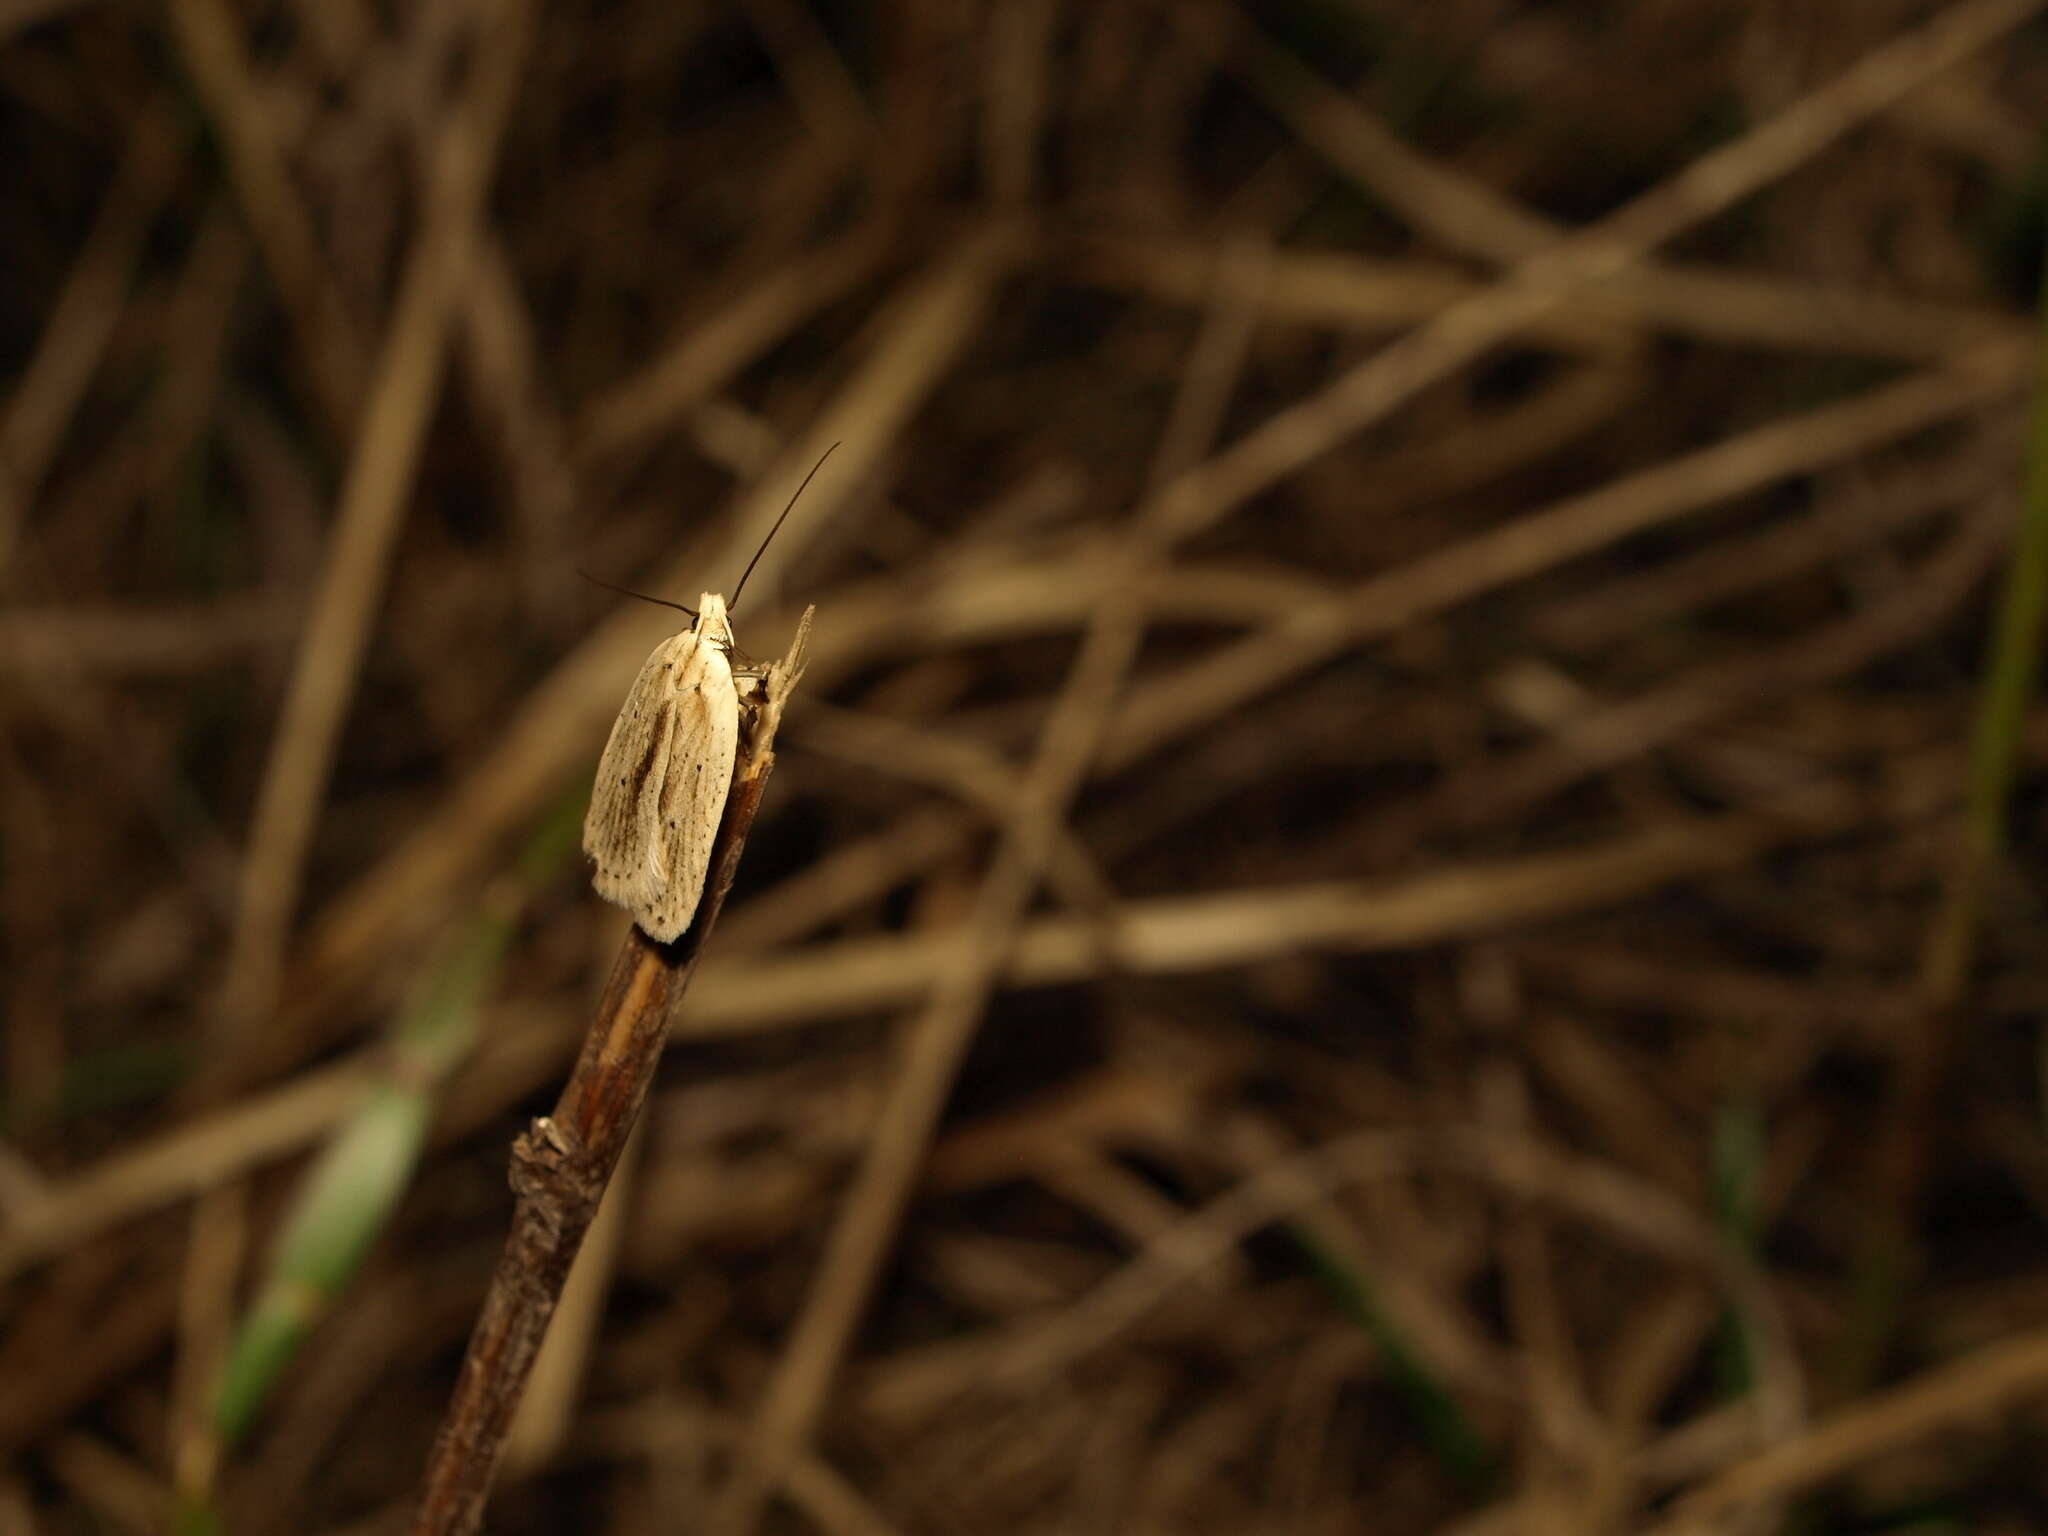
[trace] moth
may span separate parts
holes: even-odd
[[[631,912],[644,933],[660,943],[672,942],[688,928],[702,897],[711,854],[724,811],[736,762],[743,705],[741,683],[751,686],[761,674],[753,669],[733,670],[735,642],[726,598],[705,592],[696,610],[619,588],[615,589],[692,614],[692,627],[656,645],[631,686],[602,753],[583,830],[583,848],[596,865],[592,884],[601,896]],[[734,589],[732,604],[797,499],[793,496]],[[798,488],[798,496],[824,461],[823,456]]]
[[[705,592],[691,628],[660,643],[647,658],[616,719],[601,758],[583,831],[583,848],[595,862],[594,887],[602,897],[630,911],[643,930],[657,942],[671,942],[688,927],[701,898],[712,847],[724,810],[738,749],[740,699],[730,657],[735,644],[724,598]]]

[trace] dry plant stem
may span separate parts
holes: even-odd
[[[882,1262],[911,1183],[972,1035],[996,986],[1018,923],[1037,886],[1067,804],[1091,756],[1107,699],[1135,652],[1143,631],[1134,607],[1091,629],[1053,722],[1048,728],[1016,818],[977,897],[964,939],[935,978],[929,1003],[910,1027],[906,1055],[831,1239],[799,1324],[777,1367],[727,1490],[714,1512],[710,1530],[730,1536],[752,1530],[790,1461],[807,1440]],[[1091,707],[1085,713],[1070,702],[1084,699]]]
[[[1446,306],[1435,318],[1180,476],[1168,493],[1183,499],[1189,532],[1219,519],[1465,363],[1599,289],[1659,244],[1731,206],[2036,13],[2040,0],[1976,0],[1888,43],[1802,102],[1583,231],[1547,246],[1494,284]],[[1139,691],[1113,726],[1100,766],[1117,770],[1349,645],[1558,562],[1702,501],[1676,488],[1674,501],[1627,516],[1607,491],[1576,499],[1551,522],[1522,519],[1305,610]],[[364,964],[410,914],[430,909],[474,859],[509,808],[529,806],[561,767],[553,745],[587,702],[577,675],[585,668],[620,669],[645,648],[640,631],[616,625],[598,634],[538,690],[507,732],[507,748],[456,792],[433,837],[416,841],[361,880],[320,917],[310,945],[315,965],[343,972]],[[877,453],[973,333],[1002,268],[999,230],[968,241],[907,294],[885,345],[777,476],[764,479],[754,511],[736,522],[735,550],[758,538],[783,495],[829,442],[844,436],[852,453]],[[1994,342],[1927,374],[1872,394],[1859,445],[1880,434],[1878,418],[1901,413],[1891,430],[1900,433],[2004,394],[2021,372],[2012,347]],[[1775,425],[1708,452],[1715,466],[1785,434]],[[682,587],[702,568],[698,561],[652,584]],[[621,412],[637,436],[640,420],[662,414],[637,403]],[[834,470],[852,483],[872,466],[856,461]],[[608,438],[588,417],[579,441]],[[795,526],[782,544],[801,548],[803,526]],[[820,517],[831,510],[829,498],[813,497]]]
[[[491,1481],[527,1379],[575,1258],[641,1109],[676,1015],[731,884],[773,763],[772,739],[782,698],[801,666],[802,633],[789,662],[771,672],[769,699],[744,746],[712,857],[707,887],[690,928],[671,945],[658,945],[634,925],[625,940],[574,1069],[551,1115],[537,1120],[514,1144],[511,1173],[516,1205],[509,1233],[432,1453],[413,1532],[418,1536],[445,1536],[478,1530]]]
[[[1234,1188],[1156,1237],[1130,1263],[1072,1303],[998,1332],[937,1343],[868,1384],[859,1395],[860,1410],[883,1417],[931,1411],[965,1379],[979,1390],[1000,1391],[1051,1378],[1126,1331],[1171,1292],[1229,1254],[1251,1233],[1345,1189],[1412,1179],[1427,1170],[1446,1170],[1564,1211],[1643,1252],[1701,1267],[1732,1300],[1752,1310],[1765,1343],[1754,1410],[1766,1434],[1785,1435],[1803,1423],[1805,1388],[1783,1313],[1753,1265],[1728,1250],[1714,1229],[1680,1199],[1630,1174],[1524,1136],[1465,1128],[1361,1131],[1264,1165]]]
[[[465,95],[449,111],[435,155],[424,226],[415,243],[394,307],[354,450],[316,603],[302,643],[255,811],[221,1005],[223,1031],[233,1037],[268,1011],[281,984],[289,925],[329,774],[363,658],[433,406],[439,396],[448,340],[476,247],[499,140],[524,60],[532,21],[530,4],[492,7]]]
[[[238,1278],[248,1244],[248,1185],[238,1182],[220,1184],[197,1200],[190,1215],[190,1234],[178,1305],[176,1370],[169,1415],[169,1438],[174,1482],[181,1490],[212,1491],[218,1474],[222,1447],[208,1410],[210,1393],[233,1338]]]
[[[1940,1122],[1944,1084],[1967,1030],[1969,997],[1983,925],[2006,844],[2011,798],[2022,760],[2026,714],[2038,690],[2040,641],[2048,597],[2048,307],[2043,307],[2024,497],[2015,547],[2010,555],[1973,738],[1969,793],[1957,862],[1948,875],[1920,957],[1917,1011],[1899,1046],[1895,1111],[1885,1118],[1876,1158],[1877,1211],[1866,1237],[1859,1288],[1865,1300],[1846,1347],[1845,1384],[1858,1391],[1881,1363],[1899,1325],[1899,1308],[1921,1262],[1917,1239]]]
[[[623,945],[578,1062],[551,1116],[538,1120],[514,1144],[510,1179],[517,1198],[512,1224],[431,1457],[421,1502],[412,1529],[417,1533],[452,1533],[478,1530],[492,1477],[536,1356],[575,1259],[640,1110],[667,1037],[672,1008],[684,994],[709,924],[702,919],[675,946],[658,946],[634,925]],[[747,821],[758,801],[758,789],[739,806]]]
[[[315,405],[337,436],[344,436],[355,417],[369,366],[340,292],[322,256],[315,221],[296,190],[280,136],[265,110],[266,94],[259,83],[234,11],[219,0],[177,0],[167,8],[178,46],[197,93],[215,125],[239,201],[296,340]]]
[[[508,1432],[501,1463],[507,1475],[516,1479],[526,1472],[543,1468],[560,1454],[575,1427],[584,1383],[606,1315],[630,1209],[638,1203],[634,1194],[644,1156],[647,1121],[638,1120],[608,1186],[618,1191],[602,1202],[585,1239],[580,1261],[571,1268],[568,1282],[556,1306],[553,1321],[529,1374],[526,1390]]]
[[[2001,343],[1943,367],[1926,371],[1844,401],[1766,425],[1507,522],[1359,582],[1341,594],[1293,609],[1250,635],[1138,689],[1115,723],[1103,756],[1108,768],[1124,768],[1330,656],[1610,544],[1780,477],[1813,469],[2007,396],[2025,375],[2027,354]]]
[[[755,1527],[793,1459],[808,1440],[872,1287],[968,1045],[997,986],[1080,787],[1084,783],[1146,632],[1153,575],[1186,527],[1188,501],[1169,492],[1152,497],[1108,556],[1110,574],[1017,796],[1017,806],[956,947],[938,967],[926,1005],[909,1029],[904,1055],[857,1176],[833,1230],[804,1310],[767,1388],[709,1526],[719,1536],[741,1536]],[[1219,303],[1205,326],[1163,437],[1154,480],[1163,481],[1199,453],[1216,428],[1248,347],[1257,309],[1242,299],[1263,281],[1263,256],[1248,246],[1218,270]]]
[[[2048,1391],[2048,1330],[2016,1334],[1955,1361],[1934,1367],[1899,1385],[1848,1408],[1795,1436],[1779,1439],[1729,1467],[1679,1501],[1668,1521],[1651,1528],[1651,1536],[1703,1536],[1726,1529],[1734,1513],[1818,1486],[1866,1462],[1919,1445],[1946,1427],[1988,1420]]]
[[[1411,948],[1618,905],[1670,883],[1745,864],[1775,849],[1833,837],[1862,817],[1917,820],[1951,805],[1961,757],[1937,752],[1903,762],[1876,804],[1844,783],[1816,781],[1742,812],[1670,823],[1579,851],[1480,865],[1451,865],[1403,882],[1302,884],[1123,902],[1107,920],[1091,915],[1041,918],[1020,928],[1000,974],[1004,986],[1021,989],[1072,984],[1104,974],[1101,932],[1113,932],[1115,964],[1124,972],[1147,976],[1191,974],[1324,948],[1366,952]],[[379,1069],[376,1048],[102,1161],[6,1204],[0,1233],[0,1281],[127,1221],[188,1198],[302,1148],[343,1120]],[[700,981],[686,1033],[696,1039],[757,1033],[919,1002],[928,996],[963,940],[942,932],[906,938],[862,938],[715,962]],[[1753,986],[1726,1005],[1764,1011],[1764,1017],[1806,1017],[1804,1000],[1755,996]],[[515,1034],[486,1046],[478,1068],[530,1048]],[[1853,996],[1843,1007],[1847,1015],[1884,1021],[1877,999]],[[1570,972],[1583,985],[1590,960]]]
[[[1581,351],[1605,334],[1611,343],[1632,328],[1762,348],[1841,352],[1887,358],[1935,360],[2023,332],[2005,313],[1985,306],[1896,297],[1779,276],[1742,275],[1646,262],[1606,283],[1577,293],[1558,315],[1532,324],[1527,338]],[[1424,261],[1387,261],[1341,253],[1296,251],[1276,257],[1274,280],[1264,300],[1268,318],[1369,332],[1418,323],[1485,284],[1456,270]],[[1079,279],[1176,303],[1200,302],[1213,249],[1190,237],[1114,235],[1085,225],[1074,234],[1070,256]]]
[[[1597,705],[1564,723],[1546,740],[1456,773],[1416,803],[1401,805],[1399,821],[1383,817],[1374,846],[1386,846],[1390,835],[1415,840],[1429,826],[1478,827],[1558,793],[1587,776],[1635,759],[1800,688],[1814,687],[1848,674],[1922,637],[1976,589],[2002,545],[2002,530],[1985,517],[1968,518],[1942,549],[1915,568],[1901,590],[1864,610],[1761,652],[1718,660],[1634,697]]]
[[[1212,30],[1211,45],[1220,64],[1244,79],[1281,121],[1335,172],[1395,208],[1413,227],[1453,250],[1508,267],[1568,233],[1567,227],[1476,179],[1418,153],[1364,106],[1262,36],[1253,24],[1223,6],[1176,8],[1175,22]],[[1942,306],[1647,258],[1579,299],[1591,314],[1633,319],[1712,337],[1913,355],[1944,356],[2012,328],[2008,319],[1994,311]],[[1370,264],[1314,257],[1302,269],[1327,273],[1374,270]],[[1432,280],[1454,286],[1460,279],[1445,271]],[[1431,307],[1461,295],[1447,291]]]
[[[1343,440],[1378,422],[1425,388],[1567,306],[1578,292],[1615,278],[1658,246],[1725,210],[1805,161],[1942,70],[1952,67],[2034,15],[2041,0],[1980,0],[1951,8],[1926,25],[1872,51],[1826,86],[1611,213],[1519,261],[1497,284],[1450,305],[1319,392],[1279,412],[1205,462],[1187,471],[1168,492],[1186,503],[1182,518],[1192,532],[1226,515]]]
[[[93,228],[49,310],[33,353],[16,376],[0,412],[0,457],[13,494],[24,505],[35,500],[78,407],[105,354],[126,304],[135,264],[158,213],[185,162],[186,142],[167,106],[155,102],[141,112],[121,162],[95,216]],[[0,563],[8,551],[0,542]]]

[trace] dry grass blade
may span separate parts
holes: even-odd
[[[1164,495],[1142,512],[1111,558],[1106,600],[1095,610],[1017,799],[1016,809],[974,903],[963,937],[942,962],[924,1010],[910,1026],[907,1055],[823,1260],[811,1297],[766,1395],[713,1521],[714,1530],[737,1533],[752,1529],[789,1460],[808,1435],[872,1286],[962,1058],[995,986],[1007,951],[1051,857],[1073,798],[1083,781],[1150,620],[1143,594],[1178,530],[1179,501]],[[1201,339],[1162,444],[1160,464],[1174,468],[1211,435],[1241,367],[1255,309],[1241,298],[1257,290],[1261,269],[1256,251],[1218,267],[1219,304]]]
[[[428,216],[398,293],[341,502],[320,589],[303,640],[254,817],[243,876],[235,938],[222,988],[223,1040],[240,1037],[273,1006],[285,968],[284,953],[311,837],[382,591],[393,544],[409,498],[427,420],[439,393],[449,336],[468,274],[500,135],[525,58],[531,14],[524,1],[491,11],[467,93],[445,124],[428,193]]]
[[[1655,1536],[1697,1536],[1725,1528],[1735,1513],[1814,1487],[1859,1464],[1923,1442],[1933,1431],[1994,1416],[2048,1389],[2048,1335],[2037,1332],[2017,1336],[1962,1360],[1932,1369],[1738,1463],[1680,1501],[1669,1520],[1652,1528]]]
[[[896,1370],[866,1395],[864,1407],[886,1414],[917,1412],[920,1399],[966,1377],[980,1389],[1001,1390],[1068,1369],[1082,1356],[1108,1343],[1180,1285],[1274,1221],[1357,1183],[1405,1179],[1432,1167],[1454,1170],[1594,1221],[1623,1241],[1701,1267],[1751,1309],[1769,1335],[1764,1367],[1771,1376],[1758,1395],[1758,1412],[1773,1433],[1788,1430],[1804,1417],[1804,1390],[1782,1311],[1758,1275],[1726,1249],[1707,1222],[1657,1188],[1588,1161],[1570,1158],[1524,1138],[1470,1130],[1447,1133],[1374,1130],[1269,1164],[1219,1199],[1160,1235],[1130,1264],[1074,1304],[998,1338],[970,1338],[935,1347],[917,1368]]]
[[[1775,423],[1531,515],[1359,584],[1346,596],[1296,608],[1260,632],[1141,690],[1122,714],[1104,755],[1112,765],[1125,766],[1362,639],[1387,633],[1685,513],[1789,474],[1823,465],[2011,395],[2026,375],[2027,355],[2003,343],[1967,360],[1968,366],[1907,379],[1849,401]]]
[[[1104,974],[1105,961],[1136,975],[1199,974],[1325,948],[1351,951],[1400,950],[1583,912],[1636,898],[1674,882],[1747,863],[1775,847],[1834,835],[1867,809],[1856,796],[1821,785],[1754,812],[1669,826],[1600,848],[1483,866],[1447,867],[1405,883],[1247,891],[1123,904],[1105,916],[1042,918],[1019,930],[998,974],[1009,988],[1049,988]],[[350,1062],[303,1075],[287,1087],[13,1202],[0,1243],[0,1279],[102,1231],[286,1156],[320,1137],[357,1102],[374,1066]],[[691,1010],[679,1033],[693,1039],[780,1029],[918,1002],[929,994],[961,946],[957,936],[854,940],[708,965],[694,984]],[[1954,799],[1951,762],[1925,764],[1906,786],[1898,814],[1917,818]]]
[[[187,69],[220,134],[247,220],[299,341],[299,362],[306,371],[316,403],[336,437],[345,436],[356,417],[371,365],[321,253],[311,216],[292,183],[278,129],[271,121],[235,13],[221,0],[177,0],[168,8]]]
[[[1448,777],[1443,785],[1403,810],[1403,832],[1410,837],[1433,823],[1472,827],[1539,802],[1594,773],[1646,753],[1787,693],[1834,680],[1924,636],[1984,582],[2005,544],[2004,519],[1979,512],[1962,516],[1961,526],[1886,599],[1813,633],[1781,640],[1766,652],[1727,658],[1671,680],[1640,697],[1585,709],[1560,723],[1551,739]]]
[[[373,1063],[342,1064],[302,1076],[283,1089],[116,1158],[32,1199],[10,1201],[0,1242],[0,1278],[65,1250],[108,1226],[192,1196],[307,1145],[347,1117],[374,1079]]]
[[[12,494],[26,502],[34,499],[120,317],[133,268],[156,215],[183,163],[184,142],[167,107],[153,104],[139,115],[125,156],[105,196],[93,228],[47,318],[35,350],[8,395],[0,419],[0,465],[4,465]],[[5,563],[12,530],[0,527],[0,563]]]
[[[583,409],[572,432],[578,453],[592,459],[621,452],[676,422],[776,340],[798,326],[810,314],[872,277],[889,248],[880,228],[866,228],[852,238],[838,242],[779,267],[663,349],[655,361],[608,390]]]
[[[2003,339],[2017,341],[2023,329],[2005,312],[1986,306],[1936,303],[1776,278],[1645,262],[1572,293],[1557,313],[1532,320],[1524,334],[1528,340],[1578,349],[1613,337],[1625,327],[1642,327],[1662,334],[1757,347],[1933,361]],[[1419,323],[1446,306],[1475,296],[1486,284],[1443,262],[1373,260],[1342,252],[1292,251],[1279,254],[1263,305],[1272,320],[1379,331]],[[1190,304],[1199,304],[1214,252],[1196,243],[1090,233],[1073,248],[1076,274],[1083,280]]]
[[[2048,854],[2037,798],[2048,727],[1998,667],[1998,793],[1971,793],[1966,735],[2037,351],[2043,0],[1672,0],[1608,7],[1024,0],[1000,7],[612,0],[606,7],[175,0],[160,8],[0,0],[0,230],[0,1118],[0,1536],[19,1527],[216,1530],[473,1530],[495,1470],[507,1529],[931,1531],[1434,1532],[1873,1530],[1933,1511],[1989,1532],[2037,1525],[2023,1420],[2040,1388],[2044,926],[2027,876]],[[706,956],[634,943],[559,863],[624,682],[673,623],[572,575],[685,601],[732,585],[815,466],[739,603],[740,642],[826,612],[775,774]],[[1936,901],[1959,839],[2009,800],[1998,869]],[[1972,976],[1930,1031],[1913,960],[1934,928],[1933,977]],[[1858,1287],[1874,1210],[1911,1286]],[[718,828],[677,804],[672,840],[694,871]],[[634,892],[654,923],[684,889],[655,870]],[[475,1344],[416,1502],[465,1339]],[[1843,1365],[1863,1337],[1897,1378]]]
[[[1499,285],[1452,305],[1311,398],[1284,411],[1197,468],[1168,492],[1181,503],[1180,519],[1191,530],[1214,521],[1344,439],[1383,419],[1411,397],[1563,305],[1575,288],[1608,279],[1648,252],[1793,169],[1842,134],[2022,23],[2039,10],[2039,0],[1976,0],[1945,12],[1937,21],[1876,51],[1829,86],[1810,94],[1779,117],[1690,165],[1679,175],[1584,229],[1522,260]]]

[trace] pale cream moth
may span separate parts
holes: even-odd
[[[741,698],[730,660],[735,644],[726,600],[718,594],[703,593],[698,611],[616,587],[629,595],[693,613],[693,626],[654,647],[631,687],[603,751],[583,829],[583,848],[596,864],[593,885],[600,895],[631,912],[648,937],[670,943],[688,928],[703,894],[709,861],[730,789],[739,741]],[[800,484],[734,588],[733,607],[755,566],[810,480],[833,450],[828,449]]]
[[[615,722],[599,765],[583,833],[583,848],[595,862],[594,886],[600,895],[630,911],[651,939],[670,943],[688,927],[702,894],[711,851],[731,783],[738,743],[739,698],[730,660],[733,635],[723,597],[705,593],[692,628],[661,642],[647,658]]]

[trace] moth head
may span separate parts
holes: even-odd
[[[694,629],[695,633],[708,639],[728,654],[734,649],[734,636],[728,613],[727,601],[721,595],[707,592],[701,595],[697,619]]]

